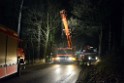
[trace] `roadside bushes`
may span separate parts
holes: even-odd
[[[93,68],[95,69],[91,69],[92,71],[92,76],[90,76],[89,83],[95,81],[95,83],[101,83],[99,82],[110,83],[124,83],[123,78],[124,73],[123,69],[122,58],[119,56],[110,56],[108,57],[103,57],[100,63]]]
[[[124,83],[123,76],[124,78],[124,74],[123,63],[122,65],[123,58],[119,56],[111,56],[107,57],[103,57],[101,58],[101,62],[99,62],[99,64],[92,66],[83,66],[82,64],[82,73],[83,71],[82,75],[82,79],[84,83]]]

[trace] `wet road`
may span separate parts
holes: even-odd
[[[30,69],[30,68],[25,70],[21,76],[22,77],[14,77],[7,79],[2,80],[2,83],[75,83],[78,78],[80,70],[80,68],[75,64],[53,64],[45,68],[41,68],[41,70],[39,65],[39,67],[34,69]]]

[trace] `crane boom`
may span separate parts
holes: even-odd
[[[71,37],[68,25],[67,18],[66,17],[67,15],[65,10],[61,10],[60,13],[62,20],[65,30],[65,34],[67,38],[68,46],[70,48],[72,48],[72,44]]]

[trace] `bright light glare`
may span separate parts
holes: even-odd
[[[71,61],[75,61],[77,59],[73,57],[69,57],[70,62]]]
[[[72,65],[68,65],[68,67],[67,65],[68,69],[73,69],[75,67]]]
[[[95,57],[96,60],[98,60],[98,57]]]
[[[73,57],[73,59],[72,57],[73,61],[76,61],[76,58]]]
[[[91,60],[91,56],[89,56],[88,59]]]
[[[69,57],[70,62],[72,59],[72,57]]]
[[[74,68],[74,66],[73,65],[69,65],[68,64],[67,69],[68,74],[72,73],[72,72]]]
[[[59,69],[58,67],[55,72],[58,73],[62,72],[61,71],[60,67]]]
[[[56,60],[60,60],[60,57],[56,57]]]

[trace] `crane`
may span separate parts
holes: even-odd
[[[72,48],[72,44],[70,31],[67,20],[67,14],[65,10],[61,10],[60,13],[64,27],[64,31],[67,39],[68,47],[66,48],[57,48],[55,51],[55,58],[52,60],[55,62],[60,62],[58,63],[63,62],[72,62],[76,61],[76,59],[74,55],[74,49]]]
[[[67,39],[68,47],[71,48],[72,48],[72,44],[70,32],[67,20],[67,14],[65,10],[61,10],[60,13],[62,20],[65,30],[65,34]]]

